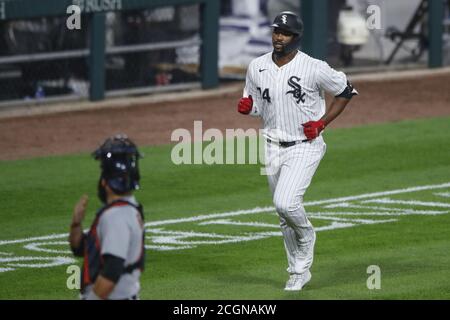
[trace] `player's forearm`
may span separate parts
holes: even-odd
[[[82,241],[83,241],[84,236],[82,228],[82,222],[85,216],[88,199],[87,194],[83,195],[75,206],[72,218],[72,222],[70,226],[69,242],[72,250],[76,256],[80,256],[82,253],[83,245]]]
[[[81,243],[83,239],[83,235],[82,226],[81,224],[73,223],[72,223],[70,228],[69,241],[70,245],[72,249],[78,249],[81,245]]]
[[[320,119],[324,122],[326,126],[330,123],[341,114],[350,100],[345,98],[335,97],[329,108],[325,115]]]

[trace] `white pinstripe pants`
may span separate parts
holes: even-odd
[[[283,148],[277,145],[270,143],[266,143],[266,166],[268,170],[268,180],[270,188],[272,192],[274,205],[279,216],[281,229],[284,239],[284,243],[287,255],[289,273],[303,273],[311,267],[312,263],[312,258],[307,261],[299,261],[298,256],[300,246],[308,245],[314,236],[314,230],[312,225],[306,216],[306,212],[303,206],[303,196],[309,186],[318,166],[326,151],[326,145],[321,136],[310,142],[302,143],[291,147]]]

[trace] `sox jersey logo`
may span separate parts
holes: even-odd
[[[251,95],[254,102],[251,115],[262,117],[264,131],[271,133],[269,138],[282,141],[292,141],[305,139],[301,124],[306,122],[319,120],[326,112],[324,90],[334,96],[341,94],[347,86],[347,79],[344,73],[336,71],[325,62],[313,58],[302,52],[298,51],[297,55],[286,65],[279,67],[273,62],[271,52],[253,60],[248,67],[244,92],[245,97]]]
[[[304,103],[305,101],[305,93],[302,93],[302,89],[299,83],[301,79],[295,76],[293,76],[288,80],[288,84],[293,90],[287,92],[286,94],[292,94],[296,100],[297,104],[301,101],[302,102]]]

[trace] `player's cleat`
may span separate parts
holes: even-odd
[[[287,282],[284,290],[287,291],[299,291],[310,281],[311,277],[311,273],[309,270],[302,274],[291,274],[290,277]]]

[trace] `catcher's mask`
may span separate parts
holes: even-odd
[[[98,195],[101,201],[104,203],[106,202],[106,193],[102,185],[102,180],[103,178],[114,193],[120,195],[128,193],[131,191],[139,189],[139,183],[140,177],[138,165],[138,159],[142,157],[135,144],[125,135],[116,135],[116,136],[109,138],[96,150],[93,153],[94,158],[101,161],[101,174],[98,185]]]
[[[299,16],[294,13],[290,11],[283,11],[275,17],[274,21],[271,27],[275,29],[280,29],[288,32],[293,34],[293,40],[283,48],[283,52],[277,54],[284,56],[299,48],[300,44],[300,40],[303,34],[303,23]]]

